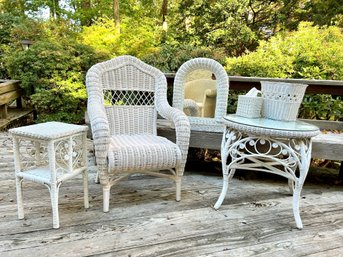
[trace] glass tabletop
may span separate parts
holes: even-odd
[[[257,127],[265,129],[270,129],[284,131],[317,131],[320,129],[319,128],[311,124],[302,121],[296,120],[298,121],[283,121],[275,120],[264,118],[248,118],[236,115],[237,114],[230,114],[223,118],[225,120],[230,122],[239,124],[249,126]]]

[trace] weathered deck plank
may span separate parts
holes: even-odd
[[[109,213],[102,213],[102,191],[100,186],[94,183],[94,169],[91,169],[89,182],[90,202],[90,210],[84,210],[83,203],[82,180],[78,178],[68,181],[61,186],[59,206],[61,229],[53,229],[49,194],[46,187],[28,182],[24,182],[24,200],[25,220],[18,220],[15,199],[15,189],[11,143],[6,134],[0,134],[0,175],[0,256],[152,256],[310,256],[339,256],[343,247],[343,191],[342,187],[317,184],[305,183],[301,205],[301,215],[304,225],[304,230],[296,230],[291,206],[292,198],[289,193],[286,180],[240,180],[235,178],[221,208],[217,212],[212,208],[221,190],[221,177],[201,174],[187,171],[183,179],[182,202],[175,202],[175,187],[171,181],[147,176],[135,176],[113,188]]]

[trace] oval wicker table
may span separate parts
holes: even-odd
[[[233,114],[225,117],[222,121],[225,126],[221,147],[221,151],[223,178],[223,188],[214,208],[219,209],[226,195],[228,188],[228,184],[234,175],[236,169],[251,170],[268,172],[282,176],[288,179],[288,183],[293,194],[293,212],[297,228],[301,229],[303,227],[299,212],[299,204],[301,191],[310,166],[312,143],[311,138],[321,133],[316,126],[300,121],[280,121],[263,118],[246,118]],[[227,161],[231,157],[231,162]]]

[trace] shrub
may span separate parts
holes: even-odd
[[[125,17],[121,19],[121,30],[119,34],[112,19],[106,18],[102,18],[98,20],[92,25],[88,27],[83,27],[83,30],[80,34],[80,38],[82,43],[93,48],[97,52],[101,52],[109,57],[113,57],[127,54],[139,57],[154,51],[158,38],[157,28],[153,22],[146,18],[137,20],[137,19]]]
[[[73,76],[69,73],[69,77],[67,80],[55,81],[56,87],[49,90],[40,89],[40,90],[31,96],[32,103],[37,111],[38,115],[38,122],[55,121],[62,121],[72,123],[83,123],[84,116],[87,97],[86,90],[83,82],[83,78],[80,78],[80,73],[74,73]]]
[[[5,54],[8,48],[8,44],[10,43],[12,29],[20,23],[20,18],[17,17],[7,13],[0,13],[0,79],[5,79],[9,78],[9,76],[5,67],[5,62],[4,57],[5,59]]]
[[[85,74],[91,65],[101,60],[102,56],[97,56],[90,48],[79,44],[73,40],[57,42],[45,40],[36,42],[26,51],[21,50],[13,51],[6,59],[6,63],[8,71],[12,79],[17,79],[21,81],[21,85],[30,98],[38,113],[38,122],[50,120],[55,120],[68,122],[79,123],[83,121],[83,115],[86,105]]]
[[[314,119],[329,120],[343,120],[343,102],[340,96],[335,98],[330,95],[318,94],[320,95],[305,95],[304,99],[301,106],[299,113],[299,117],[304,118]]]
[[[143,56],[142,60],[166,73],[176,72],[181,65],[185,62],[193,58],[200,57],[205,57],[214,59],[223,64],[225,57],[225,52],[221,49],[214,49],[203,47],[196,47],[188,45],[180,45],[176,46],[166,45],[162,45],[158,50],[153,53]]]
[[[284,78],[297,78],[327,80],[343,80],[343,34],[339,28],[334,26],[323,28],[314,27],[309,23],[301,23],[298,30],[299,31],[289,32],[272,37],[269,41],[263,41],[255,52],[248,53],[243,56],[236,58],[228,58],[226,61],[226,69],[230,75],[254,76],[261,77]],[[343,120],[343,106],[341,98],[328,95],[305,95],[299,114],[301,118],[311,118],[337,120]]]
[[[323,28],[314,27],[309,23],[301,23],[299,27],[298,31],[284,33],[273,37],[268,41],[261,41],[259,46],[255,52],[248,53],[240,57],[234,58],[228,58],[226,62],[226,68],[229,74],[235,75],[267,77],[286,78],[326,79],[331,80],[338,80],[343,79],[343,34],[339,28],[334,26]]]

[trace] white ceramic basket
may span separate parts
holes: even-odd
[[[281,82],[261,81],[261,90],[263,98],[262,115],[264,117],[277,120],[293,121],[297,119],[299,108],[301,103],[306,89],[308,85],[304,84],[300,84]]]
[[[252,118],[257,118],[261,117],[261,114],[263,99],[262,97],[249,96],[243,95],[239,95],[238,98],[236,114],[243,117]]]

